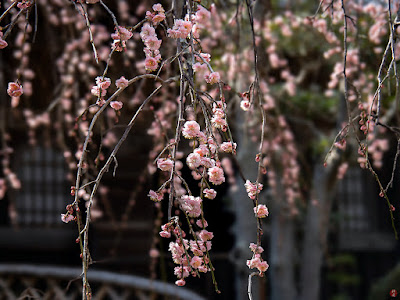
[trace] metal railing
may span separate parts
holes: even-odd
[[[53,266],[18,264],[0,264],[0,299],[48,299],[57,300],[80,299],[82,291],[82,282],[80,277],[81,269],[75,267]],[[121,274],[112,272],[96,270],[89,270],[88,274],[88,278],[92,288],[92,299],[127,299],[132,300],[137,299],[141,300],[154,299],[175,299],[206,300],[203,297],[187,289],[156,280],[152,280],[138,276]]]

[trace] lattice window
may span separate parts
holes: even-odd
[[[19,158],[17,162],[17,172],[22,184],[22,189],[16,194],[16,205],[18,216],[17,221],[19,225],[53,225],[57,224],[61,225],[60,218],[60,214],[65,210],[65,206],[69,199],[68,195],[68,184],[66,180],[65,167],[63,154],[51,148],[40,146],[32,148],[19,149]]]
[[[373,225],[371,223],[371,219],[369,209],[369,196],[368,189],[363,170],[357,166],[355,167],[349,167],[349,168],[344,178],[339,182],[337,196],[339,204],[340,222],[340,227],[341,231],[362,231],[364,232],[370,230]]]

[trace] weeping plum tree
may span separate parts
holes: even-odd
[[[118,179],[118,152],[144,113],[153,119],[146,130],[153,143],[141,181],[158,177],[158,185],[147,191],[148,198],[139,201],[152,201],[161,218],[154,224],[163,223],[151,250],[152,256],[157,259],[158,238],[167,239],[175,267],[176,285],[184,286],[189,277],[211,276],[215,289],[219,293],[212,262],[212,240],[219,238],[207,229],[207,217],[203,208],[221,200],[215,188],[229,182],[236,219],[237,280],[238,298],[253,297],[258,292],[252,289],[253,277],[271,277],[271,299],[318,299],[321,269],[336,182],[343,177],[348,167],[348,143],[357,149],[360,167],[368,169],[378,184],[397,238],[393,214],[395,207],[387,196],[396,172],[397,152],[390,181],[382,183],[375,170],[381,167],[384,152],[388,150],[388,137],[399,139],[398,128],[399,79],[397,71],[398,49],[398,9],[389,2],[364,4],[351,1],[323,1],[311,4],[304,1],[283,8],[266,1],[221,2],[175,1],[151,4],[146,2],[112,1],[23,0],[2,2],[0,22],[0,46],[2,99],[0,127],[3,176],[0,182],[0,197],[8,190],[20,188],[20,183],[10,165],[12,137],[6,116],[13,115],[13,121],[25,124],[29,144],[36,145],[39,131],[47,130],[63,152],[68,167],[72,199],[61,216],[62,222],[76,222],[82,261],[83,299],[89,299],[92,294],[86,273],[91,263],[89,227],[101,213],[97,198],[107,196],[107,189],[101,189],[102,178],[109,171]],[[270,221],[271,233],[267,242],[263,240],[262,222]],[[262,241],[270,250],[269,265],[263,252]],[[117,126],[124,128],[121,136],[111,130]],[[183,167],[191,170],[190,178],[185,177]],[[300,229],[303,239],[296,238]],[[190,186],[195,180],[199,187]]]

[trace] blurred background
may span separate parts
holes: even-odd
[[[255,75],[251,23],[256,35],[260,92],[266,119],[262,159],[266,172],[262,177],[264,188],[259,200],[268,206],[270,215],[262,221],[264,256],[270,267],[264,278],[253,277],[253,299],[307,300],[392,299],[390,290],[400,291],[399,241],[395,237],[395,229],[399,230],[399,202],[400,185],[397,167],[399,110],[396,104],[396,79],[392,72],[382,91],[380,124],[364,129],[370,109],[376,110],[375,95],[379,65],[385,72],[392,67],[389,58],[381,64],[389,37],[387,3],[376,1],[346,2],[348,21],[348,89],[343,85],[343,13],[340,2],[323,5],[317,14],[318,3],[313,1],[269,1],[253,1],[254,18],[248,16],[246,2],[224,1],[200,1],[201,5],[211,12],[209,25],[201,33],[202,51],[211,53],[211,65],[219,72],[224,83],[229,125],[238,148],[236,156],[221,155],[227,179],[217,190],[217,198],[204,203],[204,212],[214,237],[211,254],[220,293],[216,293],[210,274],[188,279],[185,287],[176,287],[168,241],[159,237],[160,226],[166,222],[167,200],[155,205],[147,196],[150,189],[155,190],[167,179],[153,162],[174,132],[177,113],[178,84],[165,87],[141,113],[117,157],[118,163],[114,177],[112,170],[105,174],[91,210],[90,243],[91,264],[89,278],[95,299],[247,299],[249,269],[245,261],[251,259],[250,243],[256,241],[256,225],[252,203],[247,195],[241,175],[255,182],[257,174],[256,158],[261,129],[261,116],[255,104],[248,112],[240,109]],[[95,62],[85,19],[78,1],[37,0],[29,11],[21,17],[17,8],[12,8],[0,23],[4,34],[13,23],[14,28],[7,37],[8,46],[0,51],[0,213],[0,299],[79,299],[81,295],[81,263],[76,222],[62,223],[60,216],[72,201],[71,186],[75,185],[76,168],[90,121],[96,111],[94,96],[89,93],[96,76],[100,76],[107,64],[114,27],[113,19],[101,3],[86,7],[100,63]],[[89,183],[95,176],[123,133],[127,124],[138,107],[157,85],[153,80],[143,80],[130,86],[117,99],[125,104],[122,111],[107,110],[93,131],[83,183]],[[107,74],[113,82],[122,75],[129,79],[144,72],[144,52],[138,29],[127,43],[126,51],[114,55]],[[121,26],[133,26],[139,23],[154,3],[143,1],[103,1],[113,13]],[[181,147],[182,174],[193,191],[200,192],[185,162],[185,156],[192,149],[185,140]],[[159,26],[156,33],[163,39],[162,56],[168,58],[174,55],[176,45],[167,39],[165,27]],[[20,97],[9,97],[6,92],[8,82],[17,80],[23,84],[24,94]],[[177,75],[178,67],[172,61],[159,72],[161,78]],[[195,75],[199,89],[215,96],[218,90],[205,84],[202,76]],[[369,146],[369,159],[376,176],[366,166],[366,155],[359,151],[362,145]],[[82,212],[91,190],[83,190],[80,195]],[[4,12],[13,2],[2,0],[0,13]],[[399,4],[393,1],[393,19]],[[381,195],[383,189],[392,206]],[[171,3],[161,2],[168,11]],[[348,126],[349,114],[353,123]]]

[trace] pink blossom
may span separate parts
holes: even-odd
[[[64,223],[68,223],[73,220],[74,220],[74,216],[70,214],[66,213],[68,214],[61,214],[61,219]]]
[[[165,15],[164,13],[157,13],[159,14],[155,14],[152,18],[151,20],[154,25],[156,25],[164,20],[166,16]]]
[[[107,91],[105,89],[101,89],[98,85],[92,87],[91,92],[94,96],[99,97],[103,97],[105,96]]]
[[[8,46],[8,43],[2,38],[3,36],[3,34],[0,30],[0,49],[3,49]]]
[[[185,122],[182,132],[183,136],[188,139],[190,139],[194,138],[200,134],[200,125],[195,121],[189,121]]]
[[[254,212],[256,216],[256,217],[260,218],[264,218],[269,215],[269,213],[268,209],[265,205],[261,204],[256,207],[254,207]]]
[[[246,190],[250,199],[255,199],[256,195],[262,190],[263,186],[261,183],[258,183],[258,187],[255,182],[254,184],[247,180],[245,184]]]
[[[204,252],[211,250],[212,243],[210,242],[212,241],[208,241],[204,243],[203,241],[199,240],[197,242],[193,240],[191,240],[190,243],[190,249],[195,255],[202,256]],[[207,246],[207,250],[206,248]]]
[[[123,76],[121,76],[115,83],[118,88],[126,88],[128,85],[129,81]]]
[[[191,31],[192,27],[192,23],[189,21],[185,21],[181,19],[177,19],[174,21],[174,25],[172,29],[168,29],[167,32],[167,33],[169,37],[177,39],[180,38],[184,39],[187,38],[187,37]]]
[[[112,46],[112,48],[119,52],[123,51],[123,50],[126,46],[126,41],[114,40]]]
[[[259,254],[255,254],[251,260],[247,260],[246,265],[251,269],[256,268],[259,263],[261,262],[260,257],[260,255]]]
[[[196,221],[196,225],[201,228],[206,228],[208,225],[207,221],[205,220],[200,219]]]
[[[158,66],[158,63],[156,59],[152,57],[147,57],[145,60],[145,69],[149,71],[153,71],[157,70]]]
[[[224,172],[223,172],[222,168],[216,166],[214,167],[213,167],[208,170],[209,180],[209,181],[215,185],[219,185],[225,182]]]
[[[211,120],[212,124],[216,127],[214,128],[218,128],[225,132],[227,129],[227,123],[225,118],[221,118],[220,116],[213,116]]]
[[[154,11],[164,13],[165,11],[161,4],[159,3],[155,4],[152,6],[152,8]]]
[[[209,154],[209,150],[207,146],[205,145],[200,145],[200,147],[196,148],[193,152],[193,153],[197,153],[202,157],[203,157]]]
[[[249,249],[250,248],[252,252],[260,254],[265,250],[260,246],[256,246],[258,245],[254,243],[250,243]]]
[[[33,5],[33,0],[23,0],[17,4],[17,7],[21,9],[22,10],[26,9]]]
[[[201,230],[199,234],[198,233],[200,239],[204,242],[210,240],[214,237],[214,234],[213,233],[208,231],[204,229],[202,230]]]
[[[111,36],[113,40],[126,41],[130,39],[133,35],[133,33],[124,27],[120,26],[119,25],[118,30],[116,29],[115,33],[111,34]]]
[[[148,37],[156,35],[154,27],[150,26],[149,24],[145,24],[142,28],[141,33],[140,31],[140,36],[143,41],[145,41]]]
[[[251,260],[247,260],[247,261],[246,265],[251,269],[256,268],[259,270],[260,274],[265,272],[269,267],[268,263],[265,261],[263,261],[260,254],[254,254],[253,258]]]
[[[198,267],[198,271],[204,273],[208,272],[209,269],[205,266],[201,265],[203,266]]]
[[[201,75],[206,73],[208,69],[207,65],[203,63],[198,62],[193,65],[193,69],[195,73],[199,73]]]
[[[117,111],[121,109],[123,107],[123,103],[119,101],[112,101],[111,100],[110,105],[113,109]]]
[[[201,165],[205,167],[206,168],[211,168],[215,166],[215,160],[211,159],[208,157],[201,157]]]
[[[162,170],[163,171],[168,171],[172,170],[173,166],[173,161],[171,159],[167,158],[160,158],[157,160],[157,164],[158,168]]]
[[[150,190],[148,195],[152,201],[159,202],[163,199],[163,195],[162,193],[158,193],[152,190]]]
[[[98,76],[95,80],[98,87],[105,90],[108,89],[111,84],[111,80],[110,78]]]
[[[179,280],[178,280],[174,283],[178,286],[184,286],[186,284],[185,280],[181,279]]]
[[[212,84],[217,83],[220,81],[220,76],[218,72],[213,72],[209,74],[204,76],[205,80],[208,84]]]
[[[347,162],[342,163],[338,168],[337,175],[338,180],[339,179],[343,179],[345,174],[346,174],[348,167],[349,166]]]
[[[171,237],[171,233],[167,231],[162,231],[158,234],[162,237],[165,238],[170,238]]]
[[[181,209],[187,213],[189,217],[196,217],[200,216],[201,212],[201,207],[202,199],[199,197],[189,196],[184,194],[181,198],[180,203]]]
[[[153,258],[156,258],[160,256],[160,253],[157,249],[151,248],[149,252],[149,256]]]
[[[169,251],[171,252],[172,256],[176,263],[180,263],[178,261],[179,257],[180,259],[184,253],[184,249],[183,249],[182,245],[179,244],[174,242],[170,242],[169,245]]]
[[[209,22],[211,13],[206,9],[203,6],[199,5],[197,7],[197,11],[195,17],[196,21],[200,24],[205,25]]]
[[[147,39],[144,40],[144,44],[151,50],[158,50],[160,47],[162,41],[157,39],[157,37],[155,36],[148,36]]]
[[[22,95],[23,94],[23,90],[22,86],[18,83],[14,82],[9,82],[7,92],[9,96],[14,97],[18,97]]]
[[[225,142],[223,143],[222,143],[220,147],[221,151],[228,153],[232,153],[232,152],[234,153],[236,149],[236,143],[229,142]]]
[[[209,199],[214,199],[216,197],[217,193],[214,189],[204,189],[203,191],[204,197],[208,198]]]
[[[187,266],[178,266],[174,268],[174,274],[179,278],[184,278],[188,277],[190,273],[189,274],[190,268]]]
[[[210,62],[211,58],[211,55],[208,53],[200,53],[200,57],[198,56],[196,56],[196,60],[201,63],[205,62],[203,61]]]
[[[193,258],[191,260],[190,265],[195,269],[199,268],[202,264],[203,260],[201,257],[197,256],[193,256]]]
[[[190,153],[187,158],[186,161],[189,168],[194,169],[199,167],[201,163],[201,156],[197,153]]]
[[[265,261],[261,261],[263,262],[259,262],[257,266],[257,268],[261,274],[262,273],[265,272],[269,267],[268,263]]]

